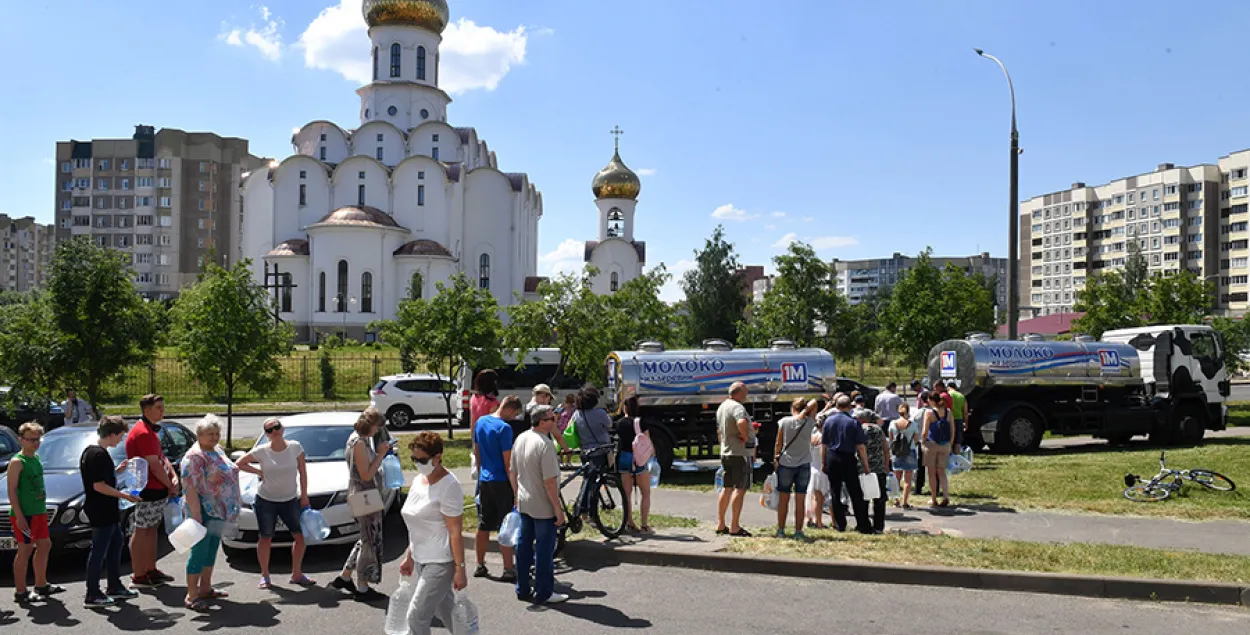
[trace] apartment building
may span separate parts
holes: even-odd
[[[12,218],[0,213],[0,287],[2,291],[27,291],[42,287],[49,273],[54,245],[54,235],[52,226],[37,223],[33,217]]]
[[[131,254],[137,288],[146,298],[168,299],[193,282],[205,257],[214,252],[222,265],[230,265],[240,257],[241,208],[239,190],[242,174],[268,163],[248,153],[248,140],[203,133],[139,125],[130,139],[94,139],[90,141],[65,141],[56,143],[56,240],[88,235],[97,244]]]
[[[870,294],[895,285],[904,273],[915,266],[917,258],[895,252],[890,258],[854,260],[833,260],[836,283],[839,292],[853,304],[857,304]],[[995,299],[997,305],[1006,309],[1008,280],[1007,281],[1008,259],[991,257],[987,251],[978,255],[958,257],[948,257],[930,256],[931,263],[942,270],[950,263],[969,275],[978,272],[996,281]]]
[[[1145,257],[1150,272],[1168,275],[1185,269],[1214,284],[1218,309],[1240,315],[1247,309],[1247,282],[1250,233],[1247,229],[1250,149],[1222,157],[1215,163],[1182,168],[1170,163],[1159,164],[1154,171],[1092,187],[1078,181],[1066,190],[1035,197],[1021,203],[1021,312],[1042,315],[1071,312],[1090,274],[1123,269],[1133,242]]]

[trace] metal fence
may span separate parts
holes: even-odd
[[[264,396],[244,387],[236,387],[235,402],[254,401],[301,402],[331,399],[362,401],[369,399],[368,392],[380,377],[402,372],[399,355],[347,356],[330,356],[330,362],[334,372],[334,392],[328,397],[323,394],[321,363],[317,354],[298,354],[278,359],[283,373],[276,388]],[[136,403],[142,395],[150,393],[161,394],[167,401],[187,403],[225,403],[224,390],[213,391],[193,379],[186,364],[176,357],[158,357],[151,364],[128,369],[120,379],[105,385],[106,401],[110,403]]]

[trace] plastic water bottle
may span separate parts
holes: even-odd
[[[647,462],[647,469],[650,475],[651,487],[656,487],[660,484],[661,468],[658,462],[654,457]]]
[[[131,475],[128,469],[121,472],[116,478],[116,488],[121,492],[128,494],[135,495],[131,494],[132,486],[130,482]],[[127,500],[118,498],[119,509],[124,510],[131,508],[134,504]]]
[[[415,584],[410,576],[402,577],[396,590],[391,596],[384,627],[385,635],[406,635],[410,632],[407,618],[407,613],[415,591]]]
[[[852,506],[852,502],[849,493],[849,488],[844,485],[839,489],[841,490],[840,501],[843,507],[847,507],[848,508]]]
[[[724,476],[725,472],[723,467],[721,467],[716,470],[714,481],[714,491],[719,494],[724,488]]]
[[[515,547],[518,542],[521,528],[521,516],[517,510],[513,509],[510,513],[506,515],[499,530],[498,541],[501,546],[511,548]]]
[[[404,483],[404,478],[402,470],[402,466],[398,457],[392,454],[388,454],[382,461],[382,466],[384,474],[384,486],[388,489],[399,489],[403,487]]]
[[[453,607],[451,631],[453,635],[475,635],[479,634],[478,615],[478,610],[464,592],[456,592],[455,597],[455,602]]]
[[[301,530],[308,544],[317,544],[328,538],[331,532],[329,525],[324,516],[320,511],[305,507],[301,513],[300,520]]]
[[[898,497],[900,490],[900,485],[896,476],[892,473],[890,473],[887,479],[887,489],[888,497],[893,498]]]
[[[258,493],[260,481],[257,477],[251,475],[251,478],[246,479],[246,483],[243,484],[241,491],[241,500],[243,504],[250,506],[254,505]]]
[[[127,489],[125,491],[134,496],[138,496],[147,485],[149,473],[149,468],[146,460],[142,458],[136,458],[128,459],[126,469],[124,473]]]
[[[167,534],[171,534],[182,524],[185,519],[185,514],[183,510],[183,498],[181,497],[170,498],[165,505],[163,509],[164,523]]]

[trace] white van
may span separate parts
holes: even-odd
[[[550,387],[554,398],[553,405],[560,406],[567,393],[576,393],[586,382],[557,372],[561,356],[559,348],[541,348],[528,352],[524,358],[524,365],[518,370],[515,351],[503,352],[504,366],[494,369],[498,379],[499,398],[502,400],[506,395],[516,395],[524,405],[531,399],[533,389],[536,385],[545,383]],[[462,425],[467,425],[469,421],[469,403],[473,388],[473,379],[482,368],[471,369],[467,365],[462,368],[459,384],[461,388]]]

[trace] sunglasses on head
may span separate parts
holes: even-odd
[[[275,426],[268,427],[264,429],[265,434],[270,434],[282,430],[283,426],[280,424],[273,425]]]

